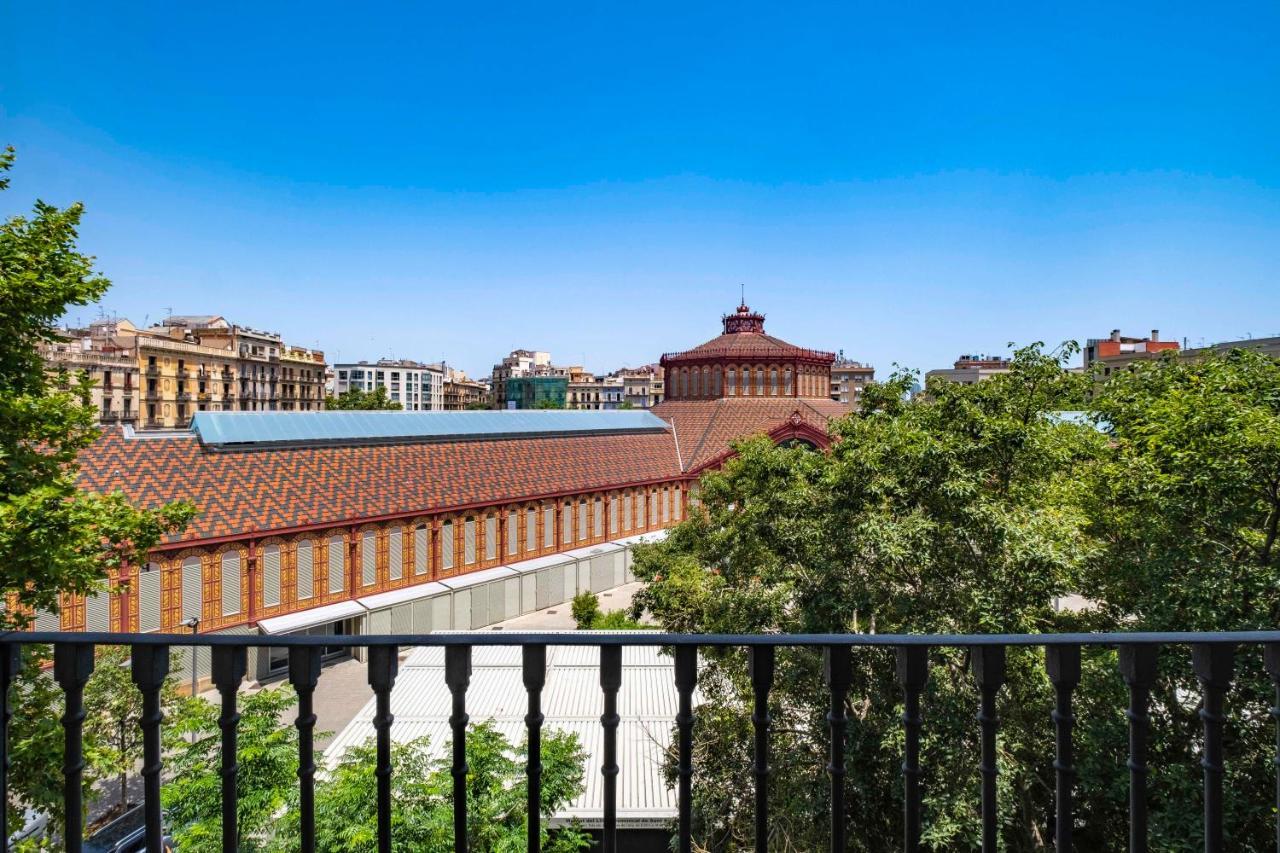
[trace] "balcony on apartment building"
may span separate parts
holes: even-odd
[[[674,653],[670,673],[678,698],[675,732],[677,818],[672,829],[679,851],[692,850],[693,729],[700,656],[741,648],[749,654],[752,718],[751,763],[742,767],[743,784],[753,786],[755,850],[766,851],[771,819],[767,794],[771,776],[769,699],[778,648],[809,648],[823,655],[823,686],[828,698],[830,851],[847,849],[846,803],[859,795],[845,785],[845,744],[850,731],[849,703],[855,654],[871,649],[893,650],[897,684],[903,700],[902,753],[903,850],[919,851],[925,826],[927,789],[921,786],[921,741],[929,726],[926,692],[931,648],[960,648],[968,650],[980,748],[972,760],[981,770],[981,788],[974,791],[984,852],[998,850],[998,697],[1006,680],[1006,650],[1017,647],[1040,648],[1056,698],[1042,710],[1045,728],[1054,734],[1054,754],[1042,756],[1056,776],[1056,803],[1048,822],[1057,851],[1071,851],[1075,818],[1073,792],[1077,773],[1073,743],[1073,709],[1084,647],[1118,647],[1117,685],[1127,686],[1127,707],[1114,709],[1127,717],[1129,732],[1128,776],[1131,849],[1146,850],[1147,805],[1157,794],[1147,788],[1148,707],[1160,657],[1189,656],[1198,677],[1201,727],[1195,747],[1203,779],[1201,827],[1206,851],[1225,851],[1223,766],[1227,700],[1237,659],[1257,655],[1280,690],[1280,632],[991,635],[691,635],[638,631],[611,633],[450,633],[344,636],[340,644],[363,649],[377,710],[372,721],[376,742],[377,849],[389,852],[395,843],[392,821],[391,700],[402,648],[443,647],[445,684],[451,697],[454,851],[467,851],[465,736],[474,647],[519,647],[527,706],[528,851],[539,851],[542,714],[548,646],[592,647],[604,714],[600,717],[601,766],[586,769],[599,775],[602,792],[601,848],[617,850],[619,772],[661,774],[660,767],[623,768],[628,752],[618,750],[619,702],[625,647],[667,647]],[[321,655],[333,636],[55,633],[0,634],[0,689],[7,691],[19,665],[21,644],[53,644],[53,676],[65,694],[64,739],[65,824],[62,834],[65,850],[82,851],[84,805],[82,795],[84,693],[99,644],[131,647],[131,678],[144,697],[140,727],[145,753],[142,766],[147,850],[161,851],[165,827],[160,795],[163,766],[160,695],[169,672],[171,647],[196,646],[210,649],[213,683],[221,696],[222,765],[208,772],[220,774],[223,851],[237,850],[237,692],[246,676],[249,647],[287,648],[288,679],[297,692],[299,814],[304,852],[327,846],[314,835],[314,693],[321,675]]]

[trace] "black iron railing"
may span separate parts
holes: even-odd
[[[768,705],[777,646],[821,648],[829,694],[831,851],[845,850],[845,700],[851,687],[853,647],[893,647],[904,701],[904,851],[920,850],[922,823],[920,742],[923,725],[921,698],[927,683],[930,647],[968,648],[977,690],[981,777],[982,851],[997,850],[996,699],[1006,679],[1006,650],[1010,647],[1043,647],[1056,698],[1050,717],[1055,735],[1054,843],[1059,853],[1072,850],[1074,766],[1072,697],[1081,677],[1081,649],[1086,646],[1118,647],[1120,676],[1128,687],[1130,851],[1147,851],[1147,770],[1148,702],[1161,646],[1188,647],[1201,690],[1204,849],[1209,853],[1223,853],[1223,711],[1239,646],[1261,647],[1266,670],[1276,687],[1276,705],[1269,710],[1277,729],[1277,765],[1280,769],[1280,631],[1264,632],[1013,635],[688,635],[647,632],[530,634],[507,633],[350,636],[342,644],[368,649],[368,680],[376,698],[376,791],[379,852],[391,851],[391,699],[401,647],[440,646],[445,648],[445,680],[452,697],[452,763],[455,851],[467,851],[465,733],[473,646],[520,646],[528,701],[528,850],[539,850],[541,786],[541,694],[545,683],[547,646],[597,646],[600,651],[600,683],[604,702],[602,850],[612,853],[617,847],[617,696],[622,682],[622,646],[669,646],[674,650],[673,676],[678,695],[677,841],[680,851],[691,850],[692,731],[699,648],[747,648],[754,707],[755,850],[767,850],[770,718]],[[25,632],[0,634],[0,684],[4,697],[0,738],[0,802],[7,802],[9,689],[20,665],[22,645],[53,645],[53,675],[65,694],[64,849],[77,853],[82,849],[83,691],[93,670],[97,645],[130,645],[133,680],[144,698],[141,718],[146,850],[162,851],[160,691],[168,676],[170,646],[211,647],[213,683],[221,697],[222,847],[233,852],[237,844],[237,691],[246,674],[249,647],[288,647],[288,680],[298,694],[300,850],[314,852],[314,693],[321,674],[321,653],[335,641],[327,636],[159,635]],[[1280,847],[1280,779],[1277,784],[1277,843]],[[0,816],[0,838],[9,838],[9,828]]]

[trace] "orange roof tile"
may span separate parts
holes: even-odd
[[[817,398],[771,397],[752,398],[748,397],[705,400],[666,400],[653,408],[652,412],[672,424],[678,440],[685,471],[696,472],[721,457],[734,440],[770,431],[785,424],[797,413],[802,421],[825,433],[828,420],[850,413],[848,407],[835,401]]]

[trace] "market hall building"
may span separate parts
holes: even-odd
[[[188,429],[137,434],[127,427],[108,430],[81,458],[80,486],[96,492],[120,491],[139,507],[187,499],[200,510],[189,528],[159,544],[146,564],[126,566],[96,596],[65,596],[59,613],[38,613],[36,629],[138,632],[214,632],[333,635],[332,656],[346,655],[342,635],[471,630],[563,602],[582,590],[600,591],[629,582],[632,545],[657,539],[687,515],[690,489],[702,472],[725,462],[734,439],[758,433],[825,448],[827,420],[847,410],[826,397],[833,354],[794,346],[764,333],[764,317],[743,305],[723,319],[723,334],[692,350],[666,355],[668,399],[650,411],[601,411],[197,413]],[[285,654],[264,648],[251,662],[251,676],[261,680],[285,672]],[[208,661],[200,654],[199,677],[207,677]]]

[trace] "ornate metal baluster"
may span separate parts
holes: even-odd
[[[1056,705],[1051,715],[1055,728],[1056,754],[1054,764],[1056,780],[1054,841],[1058,853],[1069,853],[1072,849],[1073,813],[1073,789],[1075,777],[1072,737],[1074,718],[1072,711],[1072,694],[1081,677],[1081,649],[1078,645],[1064,646],[1046,646],[1046,668],[1051,682],[1055,687]]]
[[[1280,852],[1280,643],[1269,643],[1264,646],[1264,664],[1267,672],[1272,679],[1275,690],[1275,700],[1269,712],[1276,729],[1276,750],[1273,762],[1277,770],[1275,799],[1276,803],[1276,849]]]
[[[846,726],[845,701],[851,683],[852,671],[850,646],[824,646],[824,674],[830,693],[830,708],[827,718],[829,726],[830,742],[828,771],[830,778],[830,848],[833,853],[843,853],[846,846],[844,790],[846,772],[844,759]]]
[[[162,853],[163,837],[160,779],[162,761],[160,729],[163,719],[161,708],[160,693],[168,675],[170,663],[170,651],[168,646],[148,646],[131,647],[131,679],[142,695],[142,712],[140,721],[143,737],[143,762],[141,770],[144,789],[144,822],[147,853]]]
[[[771,646],[751,646],[749,664],[754,697],[754,704],[752,720],[755,735],[754,754],[755,794],[755,848],[758,853],[767,853],[768,835],[769,736],[771,721],[768,704],[768,695],[774,679],[775,661],[775,648]]]
[[[696,685],[697,677],[698,650],[696,646],[677,646],[675,650],[675,678],[679,699],[678,713],[676,718],[679,738],[678,773],[678,848],[681,853],[691,853],[692,837],[691,808],[692,752],[692,731],[694,720],[692,705],[692,693]]]
[[[390,694],[398,671],[398,646],[369,646],[368,653],[368,681],[375,694],[376,710],[373,722],[376,734],[376,759],[378,846],[379,853],[391,853],[392,845],[391,822],[391,741],[390,730],[394,718],[390,710]]]
[[[222,738],[221,748],[222,846],[224,851],[237,851],[239,846],[238,826],[237,745],[237,728],[240,717],[237,710],[237,691],[247,670],[247,650],[241,646],[216,646],[211,651],[212,680],[221,695],[221,711],[219,722]]]
[[[22,646],[16,643],[5,645],[0,651],[0,840],[7,840],[10,834],[7,819],[7,808],[1,807],[8,802],[8,774],[10,765],[8,743],[8,734],[12,713],[9,699],[10,689],[22,666]]]
[[[603,730],[603,763],[602,768],[604,801],[603,806],[602,848],[605,853],[616,853],[617,845],[616,833],[617,813],[616,797],[619,768],[617,761],[617,732],[619,717],[617,710],[617,694],[620,688],[622,672],[622,648],[618,646],[601,646],[600,651],[600,682],[604,697],[604,712],[601,718]]]
[[[523,678],[528,697],[528,710],[525,720],[527,728],[527,764],[526,768],[528,793],[527,806],[527,848],[530,853],[537,853],[541,848],[541,778],[542,774],[541,751],[541,731],[544,718],[541,709],[541,694],[546,678],[546,645],[535,644],[523,646]]]
[[[467,853],[468,848],[467,825],[467,792],[466,779],[468,771],[465,740],[468,721],[465,698],[471,675],[471,646],[448,646],[445,650],[445,673],[446,683],[452,694],[452,714],[449,720],[452,730],[452,760],[451,773],[453,781],[454,847],[456,853]]]
[[[1156,678],[1158,647],[1151,645],[1126,645],[1119,648],[1119,668],[1129,691],[1129,705],[1126,712],[1129,728],[1129,753],[1128,766],[1130,773],[1129,812],[1130,836],[1129,853],[1147,853],[1148,846],[1147,771],[1147,738],[1150,722],[1148,714],[1149,694]]]
[[[314,781],[316,769],[314,757],[314,730],[317,719],[313,707],[314,692],[320,675],[323,651],[317,647],[289,647],[289,679],[298,697],[298,710],[295,726],[298,731],[299,766],[297,771],[300,789],[299,809],[300,829],[300,853],[314,853],[316,846],[315,832]]]
[[[84,765],[82,728],[85,717],[83,702],[83,690],[94,667],[94,645],[85,643],[56,643],[54,649],[54,676],[65,693],[65,711],[62,720],[64,731],[64,793],[65,825],[63,839],[64,848],[71,853],[80,853],[83,845],[83,825],[82,776]]]
[[[996,701],[998,691],[1005,681],[1006,658],[1004,646],[976,646],[971,648],[971,666],[981,697],[980,709],[977,718],[981,727],[982,752],[980,769],[982,776],[982,853],[996,853],[998,830],[997,795],[997,762],[996,739],[998,724]]]
[[[919,850],[922,827],[922,808],[920,786],[920,736],[922,725],[920,698],[928,679],[928,648],[924,646],[903,646],[896,649],[897,678],[903,690],[904,702],[904,712],[902,718],[905,735],[904,760],[902,766],[904,793],[904,852],[915,853]]]
[[[1203,723],[1204,743],[1201,762],[1204,778],[1204,825],[1206,853],[1221,853],[1224,849],[1222,816],[1223,808],[1223,728],[1225,721],[1225,696],[1233,676],[1234,647],[1226,644],[1196,644],[1192,646],[1193,665],[1203,691],[1203,703],[1199,714]]]

